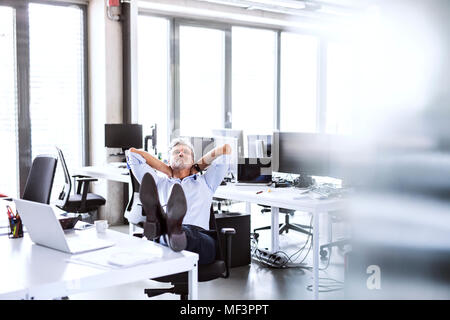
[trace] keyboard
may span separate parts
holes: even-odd
[[[267,186],[271,185],[271,182],[259,183],[242,182],[237,182],[235,183],[234,184],[234,185],[239,186]]]
[[[314,193],[324,198],[330,198],[340,196],[342,192],[341,188],[337,188],[333,186],[325,184],[322,185],[314,186],[310,188],[310,192]]]

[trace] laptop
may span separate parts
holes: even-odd
[[[272,182],[272,171],[271,158],[240,158],[238,162],[237,179],[235,185],[270,185]]]
[[[50,205],[18,199],[14,199],[18,213],[26,227],[32,241],[37,244],[43,246],[53,249],[73,254],[106,248],[114,245],[113,242],[97,239],[83,239],[75,233],[67,238],[59,221]]]

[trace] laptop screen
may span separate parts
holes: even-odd
[[[272,181],[272,170],[270,158],[240,158],[238,164],[238,182],[251,183],[268,183]]]

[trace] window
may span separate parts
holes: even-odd
[[[211,129],[222,128],[224,121],[224,99],[225,65],[224,60],[225,32],[221,30],[200,27],[184,26],[180,26],[179,35],[180,61],[179,59],[180,81],[180,135],[197,136],[211,136]]]
[[[138,118],[138,123],[143,124],[143,136],[151,134],[151,126],[157,123],[157,151],[162,153],[163,158],[166,156],[168,143],[168,118],[169,96],[169,19],[140,15],[138,19]]]
[[[246,149],[247,134],[269,134],[275,129],[293,132],[304,132],[351,133],[352,81],[356,81],[352,67],[352,49],[344,44],[330,43],[326,49],[317,36],[257,28],[228,25],[217,25],[173,19],[174,33],[169,32],[172,21],[168,18],[155,17],[140,15],[138,28],[139,96],[138,121],[146,127],[157,122],[159,150],[168,144],[168,127],[180,130],[171,134],[185,136],[210,136],[212,129],[223,128],[231,123],[232,129],[244,130],[244,149]],[[175,66],[174,79],[170,78],[170,66]],[[169,110],[174,110],[175,119],[169,119]],[[170,52],[170,42],[175,46],[175,52]]]
[[[48,5],[25,1],[7,1],[10,7],[0,6],[0,145],[3,152],[0,162],[0,192],[17,197],[21,195],[33,160],[39,154],[57,155],[55,145],[64,151],[69,167],[83,166],[85,158],[85,127],[86,94],[85,71],[86,64],[84,40],[85,20],[85,6],[62,4]],[[52,201],[58,195],[63,183],[63,174],[59,166],[54,181]]]
[[[55,145],[62,149],[69,168],[82,167],[83,160],[84,86],[84,64],[83,13],[81,8],[38,4],[29,4],[30,43],[30,107],[32,154],[33,159],[39,154],[56,154]],[[53,194],[57,196],[62,188],[64,182],[62,169],[59,165],[54,179]]]
[[[14,197],[18,197],[18,167],[17,144],[18,139],[17,122],[17,92],[16,69],[15,22],[15,12],[13,8],[0,6],[0,83],[0,148],[2,152],[0,159],[0,192]]]
[[[327,98],[326,133],[335,134],[351,134],[352,128],[352,114],[354,89],[353,84],[355,77],[352,60],[352,52],[351,48],[348,44],[340,43],[329,43],[327,49]]]
[[[280,131],[307,132],[316,132],[317,92],[317,68],[318,42],[315,37],[289,33],[281,33],[281,60],[280,83]]]
[[[260,132],[274,129],[273,116],[276,104],[276,81],[277,75],[276,70],[277,60],[276,56],[277,48],[277,33],[273,31],[240,27],[232,27],[232,127],[235,129],[246,129],[246,134],[252,131]]]

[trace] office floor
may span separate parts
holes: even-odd
[[[199,299],[218,300],[251,300],[255,299],[270,300],[292,300],[312,299],[312,292],[307,289],[308,285],[312,284],[312,271],[298,267],[278,269],[265,266],[259,262],[252,260],[251,265],[233,268],[229,279],[217,279],[209,282],[199,283]],[[75,300],[129,300],[150,299],[144,293],[144,288],[163,287],[168,285],[149,280],[73,295],[68,298]],[[332,252],[331,259],[327,267],[327,260],[321,261],[320,281],[321,285],[333,284],[335,280],[343,281],[344,275],[343,253],[335,247]],[[296,253],[305,243],[307,236],[294,231],[280,235],[280,249],[290,255]],[[251,229],[270,224],[270,213],[261,214],[258,206],[252,204]],[[307,265],[312,266],[312,255],[310,250],[308,255],[309,242],[303,251],[293,256],[294,262],[298,264],[302,259]],[[260,231],[258,248],[270,247],[270,230]],[[328,292],[320,292],[320,299],[344,299],[344,294],[343,290]],[[302,213],[297,213],[290,221],[305,224],[310,224],[310,215]],[[338,224],[333,227],[333,240],[345,235],[345,229]],[[325,243],[329,239],[325,222],[321,228],[320,243]],[[178,299],[177,295],[165,294],[151,299]],[[235,204],[231,210],[245,212],[245,204]],[[128,233],[128,226],[112,226],[113,230]],[[280,213],[280,222],[284,222],[284,217]]]

